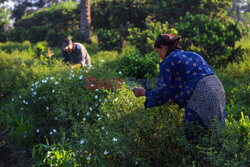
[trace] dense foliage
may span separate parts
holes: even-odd
[[[231,20],[226,21],[226,23],[220,22],[220,19],[212,19],[212,20],[208,17],[204,15],[197,15],[193,16],[188,13],[184,18],[180,18],[180,22],[176,23],[175,27],[183,39],[183,43],[182,45],[184,49],[189,50],[193,50],[199,53],[203,56],[205,60],[212,64],[212,63],[216,62],[216,65],[225,65],[230,62],[237,61],[241,60],[243,54],[243,50],[240,46],[236,46],[236,42],[242,38],[243,33],[242,33],[238,23],[236,23]]]
[[[33,43],[46,40],[50,46],[59,46],[62,39],[70,35],[74,37],[77,37],[76,33],[80,33],[79,28],[79,12],[76,4],[72,2],[68,3],[62,2],[58,5],[53,5],[49,8],[42,9],[30,15],[24,17],[15,24],[15,28],[7,34],[7,39],[11,41],[20,42],[27,40],[31,41]],[[73,38],[76,40],[78,39]]]

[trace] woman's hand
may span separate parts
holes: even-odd
[[[146,96],[146,90],[143,88],[139,87],[137,88],[133,88],[134,95],[137,97],[144,96]]]

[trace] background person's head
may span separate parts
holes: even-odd
[[[181,46],[180,48],[179,44],[182,40],[181,37],[180,37],[176,35],[166,34],[162,34],[160,35],[159,35],[155,42],[154,46],[155,50],[159,53],[159,56],[162,60],[167,56],[175,49],[181,49]]]
[[[73,49],[73,44],[71,40],[72,39],[66,38],[62,40],[62,50],[66,51],[69,55],[72,51]]]

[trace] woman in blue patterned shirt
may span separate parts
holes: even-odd
[[[160,34],[157,39],[154,46],[159,55],[162,60],[155,90],[146,90],[142,88],[134,88],[133,90],[136,97],[146,96],[145,107],[149,108],[161,105],[169,101],[170,100],[178,104],[180,108],[185,108],[184,122],[191,122],[194,124],[202,125],[204,127],[209,127],[214,117],[224,125],[225,105],[226,101],[224,88],[218,77],[215,74],[213,70],[199,54],[192,52],[183,51],[179,45],[182,40],[179,36],[167,34]]]

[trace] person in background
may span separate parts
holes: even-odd
[[[179,45],[182,40],[178,35],[162,34],[158,36],[155,42],[154,47],[162,61],[160,64],[160,69],[155,90],[146,89],[139,87],[133,89],[135,97],[146,96],[145,107],[149,108],[162,105],[167,102],[172,101],[178,104],[180,108],[185,108],[185,112],[184,121],[185,125],[190,125],[189,123],[196,125],[200,125],[206,129],[211,130],[212,119],[213,121],[215,117],[223,127],[225,123],[225,111],[226,97],[224,88],[220,80],[216,75],[213,70],[199,54],[192,52],[183,51]],[[188,126],[186,126],[186,135],[190,138],[194,138],[189,130]]]
[[[86,49],[82,44],[78,43],[74,43],[68,38],[62,40],[61,53],[61,57],[63,58],[63,62],[67,63],[68,62],[72,64],[70,67],[70,69],[73,69],[77,67],[84,67],[85,65],[85,63],[88,67],[88,69],[90,69],[92,65],[91,64],[91,59]]]

